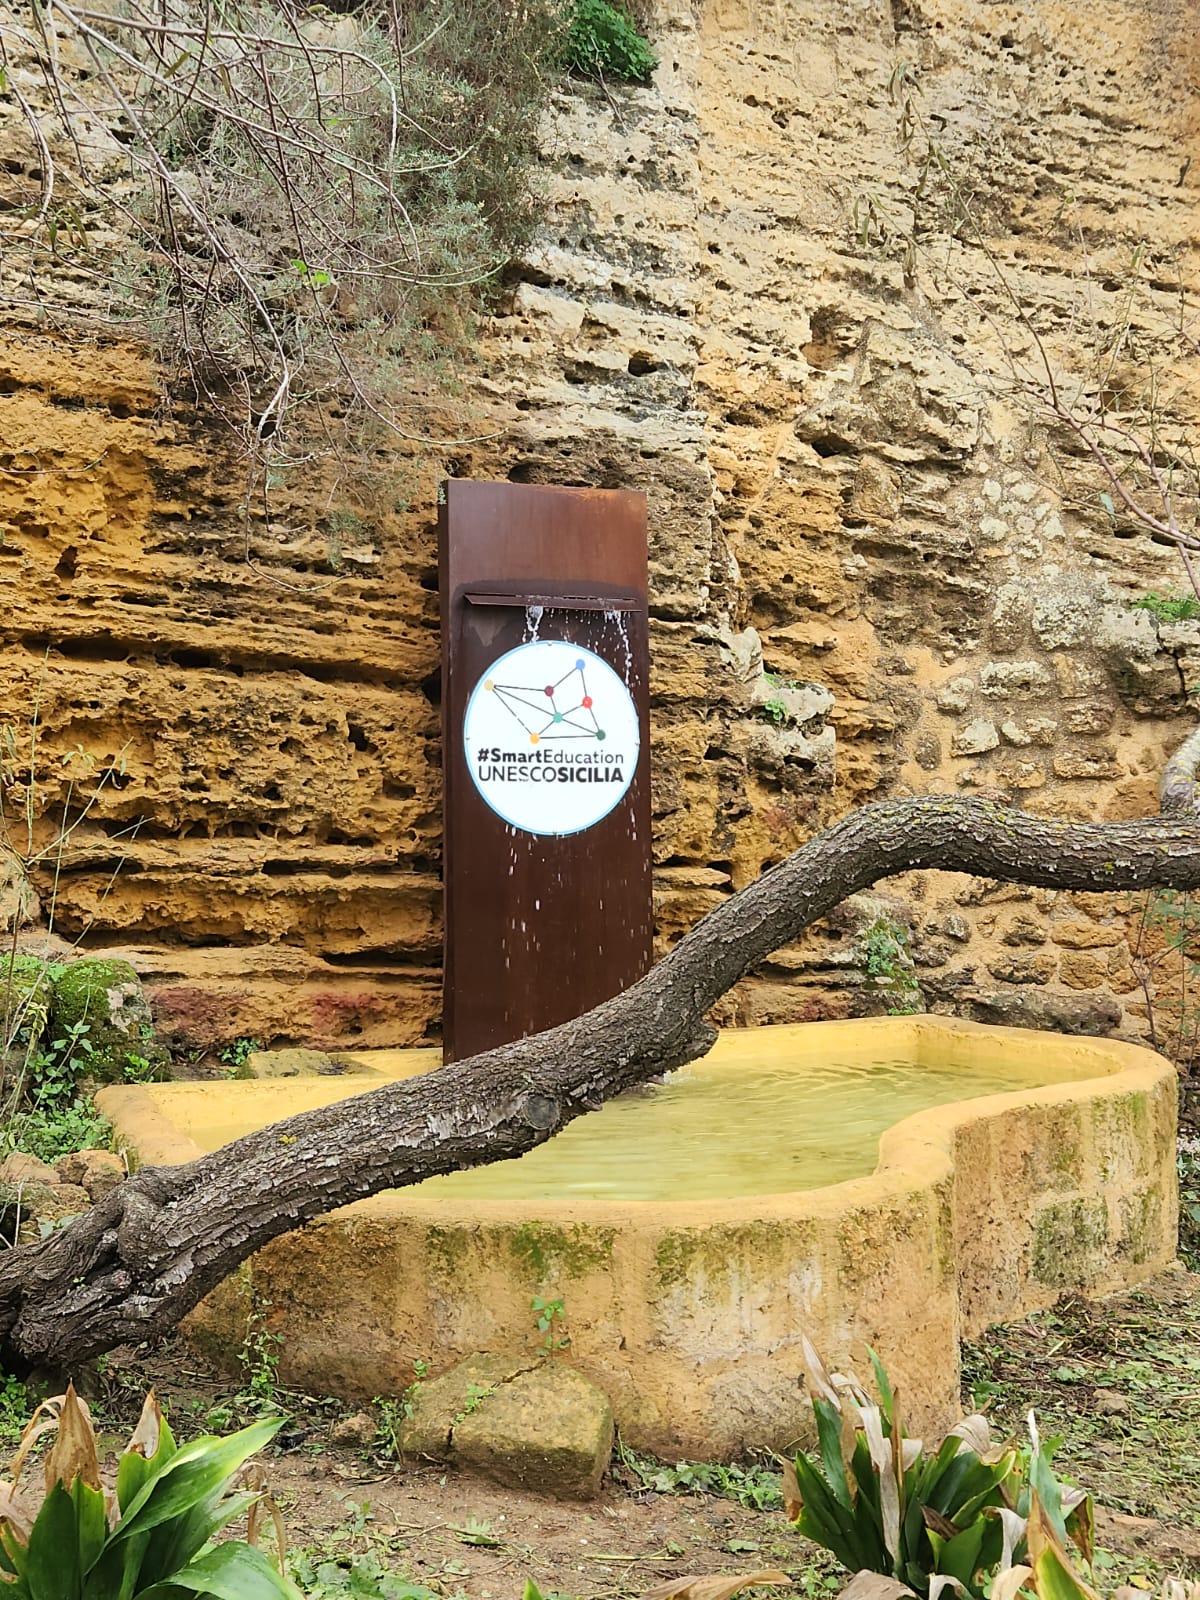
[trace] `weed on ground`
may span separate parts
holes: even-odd
[[[1155,1584],[1161,1574],[1200,1576],[1200,1276],[1180,1271],[1163,1275],[1142,1289],[1103,1301],[1065,1300],[1053,1309],[1008,1326],[989,1330],[963,1351],[964,1405],[987,1409],[1000,1431],[1024,1436],[1028,1411],[1034,1410],[1042,1435],[1061,1438],[1055,1461],[1064,1475],[1090,1490],[1099,1504],[1098,1535],[1112,1558],[1113,1583]]]

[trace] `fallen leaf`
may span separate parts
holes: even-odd
[[[839,1600],[900,1600],[904,1597],[915,1600],[912,1590],[892,1577],[869,1570],[859,1571],[841,1593]]]

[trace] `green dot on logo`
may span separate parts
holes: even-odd
[[[605,731],[601,729],[597,729],[595,734],[596,740],[604,740],[606,736]]]

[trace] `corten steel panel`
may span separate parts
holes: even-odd
[[[444,976],[444,1054],[457,1060],[571,1019],[624,989],[647,971],[651,957],[652,920],[649,758],[646,512],[644,495],[625,491],[573,489],[461,480],[444,484],[439,519],[439,569],[442,610],[445,955]],[[483,800],[467,769],[462,730],[468,699],[490,663],[528,638],[526,605],[547,603],[538,636],[583,645],[607,662],[626,682],[637,709],[641,745],[633,779],[623,798],[605,818],[586,830],[558,838],[510,828]],[[620,628],[607,613],[620,612]]]

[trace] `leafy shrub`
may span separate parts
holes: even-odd
[[[1134,608],[1149,611],[1160,621],[1175,622],[1200,617],[1200,601],[1194,595],[1174,596],[1161,595],[1155,592],[1151,592],[1131,602]]]
[[[471,352],[478,310],[507,262],[534,231],[542,211],[535,181],[538,122],[562,70],[571,0],[415,0],[400,6],[380,0],[330,7],[286,6],[271,0],[231,0],[216,13],[206,0],[176,0],[154,16],[115,0],[69,19],[49,0],[16,28],[14,40],[52,63],[57,103],[118,132],[125,156],[115,185],[110,162],[82,161],[71,173],[79,211],[112,217],[119,244],[107,252],[58,223],[58,205],[34,229],[0,226],[0,247],[31,267],[46,250],[64,252],[81,278],[102,286],[106,316],[124,316],[183,380],[181,391],[231,428],[260,471],[256,499],[294,477],[298,461],[338,458],[400,433],[412,440],[443,424],[449,360]],[[57,26],[100,59],[98,70],[77,75],[51,43]]]
[[[1024,1454],[1012,1445],[992,1448],[987,1422],[981,1415],[965,1418],[932,1453],[904,1433],[895,1398],[882,1363],[870,1352],[880,1398],[877,1404],[851,1378],[829,1374],[806,1339],[804,1346],[819,1444],[819,1465],[801,1454],[784,1477],[784,1499],[799,1531],[833,1553],[851,1573],[866,1570],[887,1574],[923,1596],[936,1596],[949,1580],[974,1600],[983,1600],[993,1574],[1010,1570],[1030,1548],[1029,1527],[1047,1525],[1063,1545],[1073,1538],[1091,1559],[1091,1497],[1059,1485],[1050,1467],[1050,1453],[1033,1434],[1032,1450]]]
[[[259,1502],[258,1493],[230,1493],[233,1480],[247,1460],[268,1443],[283,1419],[264,1420],[224,1439],[206,1435],[178,1448],[151,1391],[117,1470],[115,1504],[110,1513],[100,1482],[96,1438],[87,1409],[69,1386],[66,1394],[37,1408],[14,1460],[12,1483],[0,1485],[0,1571],[10,1579],[2,1591],[7,1600],[167,1600],[193,1593],[219,1600],[303,1600],[299,1592],[252,1543],[234,1539],[214,1544],[216,1534]],[[16,1485],[31,1447],[48,1430],[57,1434],[46,1465],[46,1491],[31,1523]]]
[[[611,77],[632,82],[647,82],[658,63],[658,59],[623,7],[608,0],[575,0],[566,49],[566,61],[570,69],[587,76]]]
[[[908,948],[908,933],[892,916],[881,914],[862,933],[859,940],[859,952],[865,974],[877,988],[890,991],[894,1003],[889,1007],[889,1014],[913,1014],[923,1009],[921,991]]]
[[[0,1141],[0,1153],[6,1146],[21,1151],[52,1165],[65,1155],[80,1150],[108,1147],[112,1133],[111,1124],[93,1108],[89,1099],[66,1102],[38,1102],[13,1114]]]

